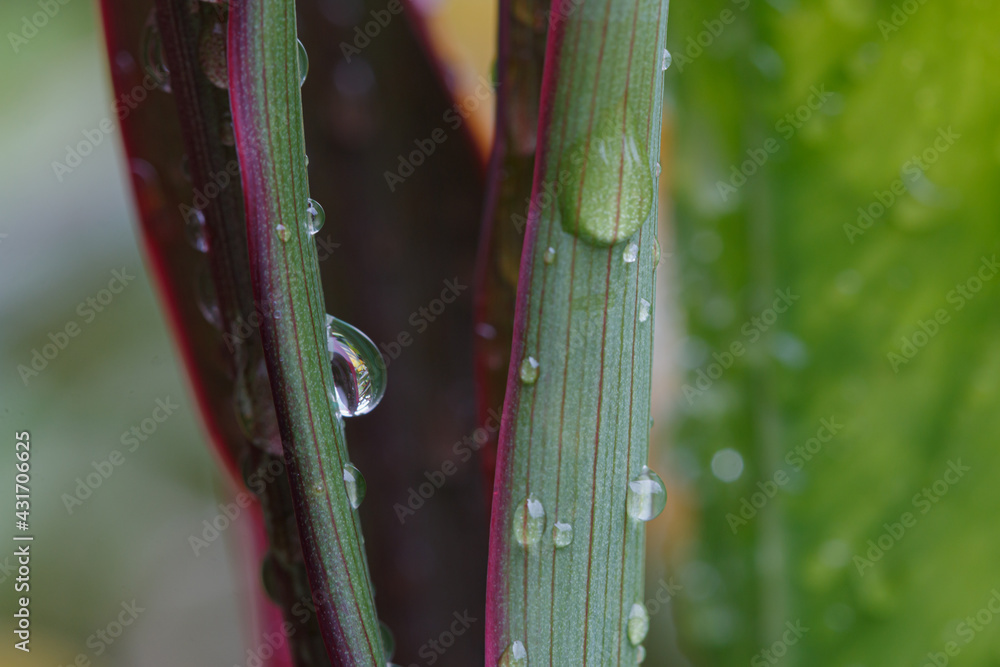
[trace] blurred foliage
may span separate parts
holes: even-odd
[[[800,621],[809,630],[777,662],[786,665],[922,665],[954,639],[963,665],[1000,665],[1000,636],[990,624],[975,632],[958,624],[984,607],[999,584],[1000,540],[990,528],[1000,462],[994,443],[1000,415],[998,278],[986,279],[970,300],[954,289],[975,289],[982,259],[998,252],[996,228],[1000,204],[1000,139],[994,113],[1000,99],[998,23],[1000,7],[978,0],[948,3],[853,0],[745,2],[672,3],[668,41],[674,63],[667,75],[676,106],[677,290],[688,327],[679,358],[686,386],[695,387],[701,371],[712,376],[676,402],[674,472],[697,499],[696,544],[676,544],[680,644],[693,663],[706,665],[771,664],[761,652],[782,639],[786,623]],[[918,497],[958,461],[967,466],[936,503]],[[744,526],[731,519],[761,486],[777,491]],[[800,297],[768,325],[763,317],[779,289]],[[808,442],[831,417],[844,426],[828,443]],[[859,561],[878,540],[891,547],[869,566]],[[752,174],[734,192],[717,184],[730,182],[734,167]],[[745,346],[725,370],[725,353],[735,341]],[[738,458],[716,453],[729,447],[739,453],[745,468],[734,482]],[[797,446],[819,450],[810,460],[798,460]],[[873,223],[859,221],[859,206],[871,212]],[[907,511],[913,515],[910,527],[895,527]],[[913,155],[923,156],[924,168],[914,168]],[[814,90],[831,92],[821,105]]]

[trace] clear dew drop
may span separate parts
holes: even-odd
[[[204,212],[198,208],[190,207],[185,207],[185,235],[190,245],[200,252],[204,253],[209,251],[209,241]]]
[[[563,548],[569,546],[573,539],[573,528],[571,524],[563,522],[556,522],[553,527],[552,534],[553,542],[556,548]]]
[[[515,539],[523,546],[527,547],[537,544],[540,540],[544,530],[546,520],[544,507],[540,501],[529,496],[516,510],[512,521]]]
[[[203,266],[197,276],[197,280],[195,286],[197,302],[200,311],[205,319],[215,328],[221,330],[223,326],[221,311],[218,302],[214,282],[207,266]]]
[[[543,260],[545,264],[550,265],[555,261],[556,257],[556,251],[554,247],[548,247],[543,255]]]
[[[637,260],[639,251],[638,246],[634,243],[629,243],[623,251],[622,257],[625,263],[633,263]]]
[[[642,470],[628,485],[626,504],[628,515],[633,519],[639,521],[648,521],[659,515],[663,510],[666,504],[667,494],[664,483],[656,473],[644,466]]]
[[[627,632],[630,643],[634,646],[640,645],[647,635],[649,628],[649,615],[644,604],[637,603],[632,605],[628,618],[627,625]]]
[[[654,239],[653,254],[653,264],[654,270],[657,268],[660,261],[661,252],[660,247],[658,240]]]
[[[325,213],[321,205],[311,198],[308,201],[306,212],[306,228],[310,235],[314,235],[320,231],[325,221]]]
[[[169,71],[165,63],[161,36],[156,25],[156,16],[154,8],[150,13],[142,33],[140,47],[140,57],[144,71],[152,78],[158,88],[165,92],[171,92]]]
[[[607,108],[596,123],[592,134],[579,140],[569,148],[569,163],[576,166],[566,186],[558,190],[561,224],[564,231],[591,245],[610,246],[626,240],[636,232],[651,214],[654,190],[653,176],[646,141],[646,125],[634,111],[627,116],[624,97],[619,103]]]
[[[654,176],[658,178],[661,174],[662,172],[662,168],[660,162],[656,162],[654,166]]]
[[[366,482],[360,471],[352,463],[346,463],[343,468],[343,479],[348,498],[352,508],[358,509],[363,502],[366,492]]]
[[[297,40],[297,67],[299,76],[300,88],[304,83],[307,76],[309,64],[308,57],[304,44],[299,40]]]
[[[527,653],[523,643],[520,641],[514,641],[503,653],[500,658],[498,663],[498,667],[527,667]]]
[[[226,43],[226,23],[216,21],[212,24],[211,28],[202,30],[199,47],[199,60],[203,71],[210,82],[217,87],[224,90],[228,89],[228,81]]]
[[[532,385],[538,380],[540,363],[534,357],[528,356],[522,362],[519,369],[519,376],[522,383],[528,385]]]
[[[641,645],[637,647],[636,654],[636,664],[640,664],[644,662],[646,658],[646,651],[645,647]]]
[[[365,414],[371,411],[383,397],[386,388],[387,372],[384,360],[374,343],[361,331],[349,324],[327,314],[326,321],[327,346],[334,382],[334,391],[331,397],[337,403],[341,417],[351,417]]]
[[[667,49],[663,49],[662,57],[661,66],[662,71],[666,71],[670,66],[672,62],[672,56]]]
[[[640,298],[638,313],[638,318],[639,322],[645,322],[650,318],[651,305],[649,301],[643,298]]]
[[[279,239],[283,242],[287,242],[291,237],[291,230],[283,224],[279,223],[276,228],[276,232]]]

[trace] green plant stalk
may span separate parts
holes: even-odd
[[[264,314],[261,330],[267,366],[281,434],[303,552],[324,639],[333,665],[384,665],[385,659],[359,523],[342,479],[348,458],[342,422],[331,394],[334,385],[327,354],[324,305],[315,245],[305,226],[308,192],[298,70],[294,3],[290,0],[250,0],[231,5],[228,33],[228,78],[245,203],[251,272],[255,298]]]
[[[487,664],[521,664],[514,642],[522,642],[528,664],[585,665],[635,664],[639,649],[627,636],[630,609],[643,601],[644,526],[626,513],[627,484],[641,471],[647,459],[652,348],[652,314],[642,318],[643,302],[655,303],[656,212],[655,161],[659,148],[662,89],[661,61],[665,40],[667,3],[655,0],[632,3],[587,0],[555,3],[547,47],[532,202],[522,258],[514,338],[501,436],[493,510],[487,614]],[[515,536],[529,527],[514,516],[527,497],[539,500],[546,514],[539,541],[524,546]],[[557,550],[551,532],[555,521],[572,525],[573,542]],[[539,363],[534,383],[519,379],[521,363],[530,356]],[[625,248],[633,242],[639,250],[635,262],[624,261]]]

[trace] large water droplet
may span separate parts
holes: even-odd
[[[140,57],[144,70],[153,80],[157,87],[165,92],[171,92],[169,73],[163,54],[162,40],[156,24],[156,14],[154,9],[150,13],[143,30],[140,42]]]
[[[540,501],[529,496],[518,508],[515,513],[512,522],[515,540],[523,546],[527,547],[538,543],[543,533],[546,521],[544,507]]]
[[[553,527],[552,536],[554,544],[556,548],[562,548],[570,545],[573,539],[573,528],[571,524],[563,522],[556,522]]]
[[[662,71],[666,71],[670,66],[672,62],[672,56],[668,50],[664,47],[662,55],[661,67]]]
[[[379,403],[385,393],[387,376],[385,362],[374,343],[361,331],[349,324],[327,314],[326,321],[327,347],[334,381],[334,395],[330,397],[338,404],[340,416],[351,417],[368,413]]]
[[[312,236],[319,232],[325,221],[325,213],[321,205],[311,198],[308,201],[306,212],[306,229]]]
[[[534,357],[528,356],[522,362],[519,368],[519,375],[521,382],[527,385],[532,385],[537,381],[539,374],[539,370],[540,364]]]
[[[291,231],[288,227],[281,223],[276,226],[276,233],[279,239],[283,242],[287,242],[291,237]]]
[[[198,208],[183,206],[183,213],[185,220],[185,235],[190,245],[200,252],[208,252],[209,248],[209,241],[204,212]]]
[[[642,470],[628,485],[626,504],[628,516],[639,521],[648,521],[659,515],[665,507],[667,495],[665,485],[656,473],[644,466]]]
[[[543,260],[545,264],[550,265],[555,261],[556,257],[556,251],[554,247],[548,247],[543,255]]]
[[[629,640],[634,647],[640,645],[647,635],[649,628],[649,616],[645,606],[641,603],[637,603],[632,605],[628,618],[627,625],[627,632]]]
[[[623,251],[622,257],[625,263],[635,263],[638,257],[639,250],[638,246],[634,243],[629,243]]]
[[[647,300],[643,298],[640,298],[639,306],[638,311],[638,316],[639,322],[645,322],[649,319],[650,315],[651,307],[651,303]]]
[[[503,653],[500,658],[498,663],[498,667],[527,667],[527,653],[522,641],[514,641]]]
[[[206,264],[197,275],[197,281],[195,287],[198,306],[200,311],[205,319],[215,328],[220,330],[224,327],[220,308],[218,303],[215,285],[210,270]]]
[[[360,471],[352,463],[346,463],[343,468],[343,479],[349,502],[354,509],[359,508],[363,501],[366,493],[366,482]]]
[[[224,90],[228,89],[227,57],[226,52],[226,27],[224,23],[216,21],[212,23],[211,27],[202,31],[199,47],[199,59],[202,69],[209,81],[217,87]]]
[[[298,71],[300,87],[303,85],[306,79],[309,65],[307,53],[303,43],[299,40],[297,40],[297,71]]]
[[[607,246],[621,242],[633,235],[649,216],[652,208],[654,182],[646,142],[646,123],[625,115],[624,101],[604,111],[592,134],[579,140],[570,150],[570,165],[577,165],[566,186],[559,190],[561,221],[564,230],[593,245]]]

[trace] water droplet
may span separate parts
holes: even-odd
[[[537,381],[539,374],[539,362],[534,357],[528,356],[522,362],[519,369],[519,375],[521,382],[527,385],[532,385]]]
[[[556,257],[556,251],[554,247],[548,247],[543,255],[543,260],[545,264],[550,265],[555,261]]]
[[[665,507],[667,496],[666,488],[659,476],[645,465],[641,472],[629,483],[626,502],[628,515],[635,520],[642,521],[648,521],[659,515]]]
[[[387,377],[385,362],[374,343],[361,331],[349,324],[327,314],[326,321],[327,346],[334,383],[334,394],[330,397],[337,402],[341,417],[351,417],[368,413],[379,403],[385,393]]]
[[[195,287],[198,306],[200,311],[205,319],[215,328],[221,330],[223,326],[221,311],[218,303],[214,281],[207,265],[200,270]]]
[[[654,166],[654,176],[658,178],[661,174],[662,172],[662,168],[660,162],[656,162]]]
[[[307,215],[306,222],[307,230],[312,236],[320,231],[325,221],[325,213],[321,205],[310,197],[306,211]]]
[[[380,620],[379,622],[381,635],[386,661],[390,662],[395,650],[395,641],[393,633],[386,623]]]
[[[636,664],[640,664],[644,662],[646,658],[646,651],[645,647],[641,645],[637,647],[636,654]]]
[[[660,261],[660,246],[658,240],[654,238],[653,257],[653,264],[654,270],[657,268]]]
[[[209,241],[204,212],[198,208],[182,206],[183,212],[185,219],[185,234],[190,245],[200,252],[208,252],[209,248]]]
[[[203,71],[210,82],[217,87],[224,90],[228,89],[227,57],[226,52],[226,27],[224,23],[215,21],[210,28],[202,31],[199,47],[199,60]]]
[[[580,138],[569,151],[570,165],[577,165],[566,186],[558,190],[562,229],[590,244],[601,246],[614,245],[632,236],[651,214],[654,188],[653,176],[647,147],[645,119],[640,123],[635,111],[626,117],[624,100],[607,109],[590,136]]]
[[[165,92],[171,92],[169,76],[169,71],[165,63],[161,37],[156,24],[156,14],[154,9],[150,13],[143,30],[140,42],[140,56],[144,71],[152,78],[158,88]]]
[[[307,53],[303,43],[299,40],[297,40],[297,67],[299,75],[300,87],[303,85],[306,79],[309,65]]]
[[[514,641],[502,654],[498,663],[498,667],[527,667],[527,653],[522,641]]]
[[[645,322],[649,319],[650,315],[651,305],[649,301],[643,298],[640,298],[638,316],[639,322]]]
[[[223,145],[230,146],[235,146],[235,134],[232,116],[229,111],[223,113],[220,123],[220,141]]]
[[[647,635],[649,628],[649,616],[645,606],[641,603],[637,603],[632,605],[628,618],[627,625],[627,632],[629,640],[634,647],[640,645]]]
[[[351,463],[346,463],[343,468],[343,479],[349,502],[354,509],[359,508],[363,501],[366,493],[366,483],[364,478],[360,471]]]
[[[279,239],[283,242],[287,242],[291,237],[291,230],[283,224],[279,223],[276,228],[276,231]]]
[[[666,71],[670,66],[672,62],[672,56],[667,49],[663,49],[661,68],[662,71]]]
[[[622,257],[625,263],[633,263],[637,260],[639,251],[638,246],[634,243],[630,243],[623,251]]]
[[[553,527],[552,536],[554,544],[558,548],[569,546],[573,539],[573,529],[571,524],[562,522],[556,522]]]
[[[545,512],[542,503],[535,498],[529,497],[517,508],[513,518],[513,526],[515,539],[523,546],[527,547],[538,543],[541,538],[545,525]]]

